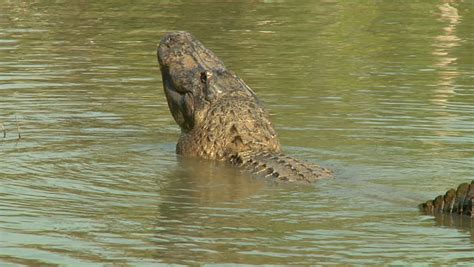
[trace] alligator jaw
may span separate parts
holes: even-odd
[[[255,94],[240,78],[226,68],[223,62],[211,51],[207,48],[189,33],[185,32],[173,32],[165,35],[160,42],[157,53],[158,61],[162,75],[163,85],[168,104],[171,112],[175,120],[184,132],[188,132],[194,127],[197,113],[202,113],[208,109],[212,104],[218,102],[223,96],[231,94],[247,97],[251,97],[257,102]]]

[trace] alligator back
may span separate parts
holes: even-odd
[[[277,154],[273,153],[259,153],[255,154],[251,153],[252,154],[239,154],[231,159],[232,163],[249,171],[252,173],[273,178],[277,182],[287,182],[310,183],[323,178],[332,178],[333,174],[331,170],[293,158],[287,155],[280,153]]]
[[[452,214],[466,215],[474,219],[474,180],[470,183],[463,183],[458,186],[456,190],[452,189],[448,190],[444,195],[440,195],[435,198],[419,205],[420,209],[430,214],[437,214],[441,213]]]

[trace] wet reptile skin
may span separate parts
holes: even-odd
[[[470,183],[463,183],[458,186],[456,190],[452,189],[448,190],[444,195],[437,196],[434,200],[430,200],[424,203],[420,204],[420,208],[424,211],[430,214],[436,214],[440,213],[453,214],[465,215],[474,218],[474,180]]]
[[[184,156],[226,161],[260,175],[270,177],[277,182],[298,182],[309,183],[323,178],[332,177],[332,172],[325,168],[307,163],[282,154],[277,134],[270,121],[269,115],[252,90],[237,76],[226,68],[221,60],[190,34],[186,32],[172,32],[163,37],[158,47],[158,60],[162,75],[163,85],[170,111],[182,132],[176,148],[177,153]]]

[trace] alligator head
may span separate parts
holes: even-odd
[[[238,77],[226,68],[221,60],[212,52],[206,48],[188,32],[172,32],[163,37],[158,47],[158,60],[162,75],[164,90],[170,110],[175,120],[184,132],[189,132],[195,125],[199,125],[201,120],[205,119],[205,111],[222,97],[231,94],[238,94],[249,97],[256,99],[254,92]]]

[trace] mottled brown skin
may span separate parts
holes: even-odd
[[[429,214],[433,214],[433,215],[445,213],[446,214],[452,214],[465,215],[474,218],[474,180],[470,183],[463,183],[459,185],[457,189],[451,189],[447,191],[444,195],[437,196],[434,200],[430,200],[424,203],[420,204],[420,209],[424,211]]]
[[[158,60],[162,75],[164,89],[170,110],[175,120],[180,127],[182,132],[176,148],[177,153],[187,157],[197,157],[216,160],[227,161],[256,173],[275,178],[275,181],[296,182],[312,182],[324,177],[333,177],[330,170],[285,156],[281,152],[281,147],[276,133],[269,119],[269,115],[257,98],[254,92],[234,73],[226,69],[222,61],[190,34],[186,32],[174,32],[166,35],[162,38],[158,48]]]

